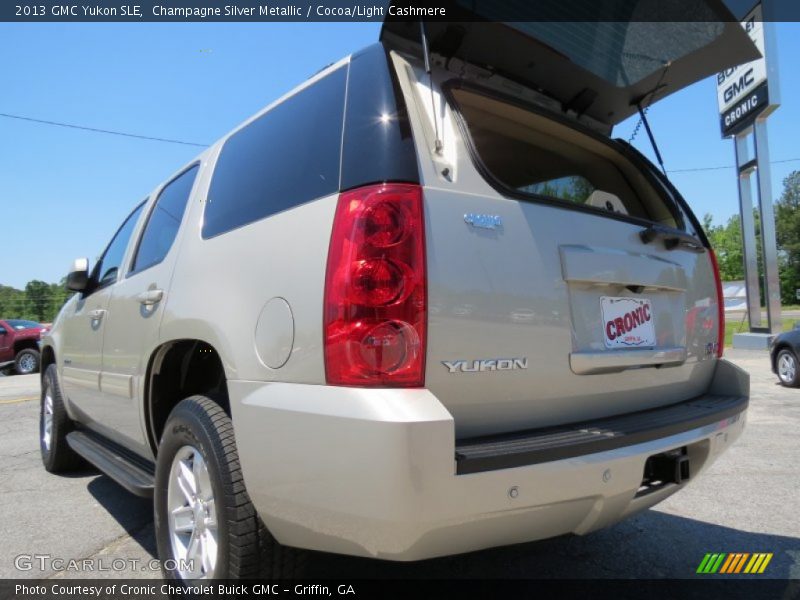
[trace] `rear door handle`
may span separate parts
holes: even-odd
[[[104,316],[106,312],[104,309],[97,309],[90,311],[88,314],[89,318],[94,321],[100,321]]]
[[[137,297],[140,303],[146,306],[150,306],[155,304],[161,301],[163,297],[163,290],[157,289],[152,290],[148,290],[139,294]]]

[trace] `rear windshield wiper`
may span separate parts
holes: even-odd
[[[643,243],[648,244],[657,239],[662,240],[667,250],[674,250],[678,249],[701,253],[705,251],[705,247],[700,239],[686,232],[663,225],[653,224],[639,232],[639,236]]]

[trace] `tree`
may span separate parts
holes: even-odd
[[[48,283],[36,280],[27,283],[24,290],[19,290],[9,286],[0,285],[0,318],[34,320],[47,323],[52,322],[60,309],[71,293],[65,287],[65,278],[58,283]]]
[[[44,321],[49,316],[50,310],[51,292],[50,287],[46,282],[38,280],[32,280],[27,283],[25,289],[25,294],[28,306],[32,310],[36,321]]]
[[[781,299],[784,304],[797,304],[796,291],[800,286],[800,171],[794,171],[783,180],[783,191],[781,197],[775,204],[776,235],[778,248],[779,272],[781,287]]]
[[[778,257],[778,265],[781,294],[781,300],[784,305],[797,303],[796,290],[800,288],[800,171],[794,171],[784,179],[781,197],[774,205],[774,209]],[[703,226],[717,255],[723,280],[744,280],[743,258],[740,217],[736,215],[730,218],[725,225],[713,225],[711,215],[706,214],[703,219]],[[758,211],[754,210],[759,273],[764,273],[761,254],[759,219]]]
[[[741,222],[740,215],[731,216],[725,225],[713,225],[711,214],[706,214],[703,218],[703,227],[716,254],[720,270],[721,278],[725,281],[744,280],[744,265]]]

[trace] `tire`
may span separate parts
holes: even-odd
[[[299,577],[305,560],[305,552],[282,546],[270,535],[257,513],[245,488],[237,451],[231,419],[219,404],[210,398],[202,396],[192,396],[180,402],[169,415],[158,450],[154,498],[156,541],[164,575],[168,579],[189,580],[198,577],[233,579]],[[195,556],[193,572],[178,562]],[[188,552],[192,548],[197,548],[199,552]],[[197,526],[198,519],[202,519],[202,524]]]
[[[776,371],[781,384],[788,387],[797,387],[800,383],[800,368],[797,357],[793,351],[787,348],[780,350],[776,358]]]
[[[39,371],[40,359],[40,354],[37,350],[30,348],[26,348],[16,354],[14,364],[15,372],[20,375],[25,375],[35,373]]]
[[[84,467],[86,463],[67,443],[66,436],[74,427],[66,412],[61,391],[57,379],[56,366],[52,363],[46,370],[43,378],[40,405],[39,431],[40,451],[43,464],[47,472],[56,473],[68,472]],[[48,433],[47,428],[48,415],[50,420]]]

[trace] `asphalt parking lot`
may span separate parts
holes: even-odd
[[[324,555],[313,555],[310,574],[318,577],[485,578],[691,578],[706,552],[771,552],[775,554],[763,577],[800,579],[800,440],[800,391],[777,386],[765,352],[727,351],[727,357],[751,373],[752,391],[747,427],[741,438],[704,476],[658,506],[616,526],[582,537],[572,536],[412,564],[399,564]],[[47,474],[41,466],[38,445],[38,376],[0,377],[0,500],[2,508],[0,523],[0,578],[59,577],[151,577],[159,573],[147,570],[146,562],[155,555],[151,502],[129,495],[105,476],[90,470],[64,477]],[[77,559],[104,557],[103,565],[137,564],[118,571],[70,573],[54,570],[46,559],[22,560],[28,570],[17,569],[19,555],[47,555],[53,558]]]

